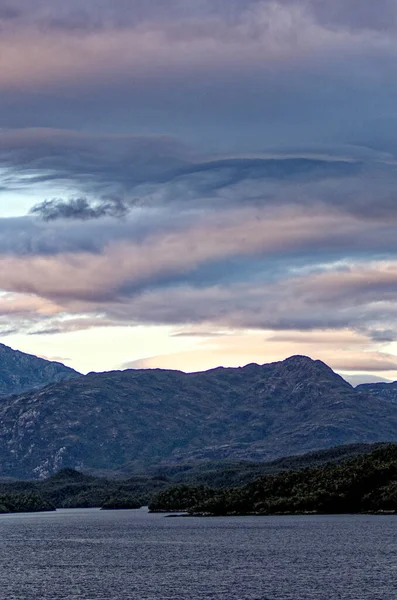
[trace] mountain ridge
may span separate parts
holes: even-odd
[[[60,362],[48,360],[10,348],[4,344],[0,343],[0,400],[5,397],[20,394],[42,388],[52,383],[57,382],[76,377],[81,376],[78,372],[64,365]]]
[[[0,476],[45,477],[63,467],[95,469],[118,469],[127,463],[143,466],[165,462],[177,464],[189,460],[217,460],[224,459],[262,461],[349,443],[391,442],[397,440],[397,407],[382,398],[377,399],[363,390],[357,390],[321,361],[298,355],[285,360],[261,365],[251,364],[237,368],[218,368],[203,372],[193,373],[157,369],[116,371],[90,374],[51,384],[42,389],[3,400],[0,406]]]
[[[364,384],[360,384],[356,389],[363,392],[371,394],[375,398],[381,398],[388,401],[393,404],[397,405],[397,381],[388,383],[386,382],[381,382]]]

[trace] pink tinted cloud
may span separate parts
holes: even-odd
[[[305,334],[305,339],[300,339],[297,335],[291,339],[291,333],[281,333],[271,337],[266,332],[242,331],[226,338],[210,338],[204,339],[192,349],[166,355],[155,355],[124,365],[124,368],[177,368],[187,371],[206,369],[220,365],[231,366],[242,366],[248,363],[255,362],[261,364],[282,360],[294,354],[304,354],[322,360],[336,370],[379,372],[392,372],[397,370],[397,358],[389,353],[375,350],[365,336],[353,332],[337,331],[312,332]]]
[[[320,213],[316,214],[293,207],[285,207],[279,210],[241,210],[212,214],[208,220],[204,218],[197,224],[180,231],[167,232],[151,235],[139,242],[110,243],[101,253],[73,252],[56,255],[26,256],[19,257],[6,255],[0,256],[0,277],[4,290],[32,293],[55,299],[99,299],[108,300],[122,295],[124,290],[132,290],[152,285],[155,281],[175,275],[185,275],[201,265],[238,256],[273,256],[281,252],[316,247],[320,244],[335,243],[340,239],[348,238],[361,230],[361,224],[353,217]]]
[[[272,2],[255,3],[241,13],[235,21],[226,21],[223,16],[212,15],[169,21],[147,21],[122,28],[112,26],[83,30],[64,29],[48,26],[44,28],[28,22],[4,30],[0,42],[0,88],[7,89],[54,85],[127,79],[131,82],[163,77],[165,73],[216,71],[220,73],[269,68],[275,65],[295,64],[300,60],[312,59],[313,53],[341,55],[347,52],[367,51],[371,47],[380,50],[395,49],[394,37],[381,32],[373,32],[369,35],[366,30],[349,30],[342,26],[329,28],[316,21],[304,5]]]
[[[290,226],[285,226],[285,213],[261,220],[242,211],[234,214],[234,220],[193,228],[182,233],[159,235],[137,243],[111,244],[99,254],[82,253],[47,256],[1,256],[0,261],[0,278],[5,289],[38,298],[36,307],[31,308],[32,312],[50,316],[59,312],[101,314],[110,321],[121,322],[168,324],[211,323],[223,328],[237,328],[310,330],[332,328],[352,328],[357,331],[377,332],[389,328],[397,313],[394,302],[397,285],[397,265],[395,261],[381,261],[357,264],[344,262],[288,271],[274,281],[243,281],[196,286],[193,274],[196,267],[233,256],[267,257],[311,243],[314,231],[318,240],[326,241],[330,230],[346,225],[346,219],[332,221],[324,215],[315,217],[305,214],[291,213]],[[349,236],[353,220],[344,232]]]

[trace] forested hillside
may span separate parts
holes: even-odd
[[[372,453],[354,458],[337,465],[326,465],[322,467],[285,472],[258,478],[245,486],[218,490],[202,486],[178,486],[169,488],[153,498],[150,507],[152,511],[187,511],[193,514],[224,515],[239,514],[249,514],[330,513],[397,512],[397,444],[376,449]]]

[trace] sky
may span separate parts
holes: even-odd
[[[16,349],[60,361],[82,372],[130,368],[169,368],[187,371],[281,360],[296,353],[319,358],[354,381],[397,380],[397,0],[68,0],[0,0],[0,341]]]

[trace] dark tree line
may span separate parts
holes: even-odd
[[[352,459],[337,465],[331,464],[316,468],[308,468],[295,471],[289,471],[258,478],[252,482],[240,487],[217,489],[201,487],[176,486],[156,495],[150,505],[151,511],[186,511],[193,514],[224,515],[243,514],[286,514],[319,513],[326,514],[372,512],[397,512],[397,444],[379,448],[370,454]]]
[[[18,493],[10,493],[0,494],[0,514],[8,513],[33,512],[51,511],[55,510],[55,506],[50,501],[39,494],[34,492],[20,492]]]
[[[0,481],[0,512],[21,512],[61,508],[103,507],[109,509],[136,508],[149,504],[151,511],[177,512],[184,511],[194,514],[225,515],[236,514],[344,513],[397,511],[397,445],[384,444],[367,454],[362,454],[360,448],[334,449],[301,457],[293,457],[270,463],[210,463],[206,464],[163,467],[159,472],[136,476],[126,479],[110,479],[83,474],[72,469],[64,469],[44,481]],[[331,462],[322,462],[326,455]],[[349,458],[343,459],[347,451]]]

